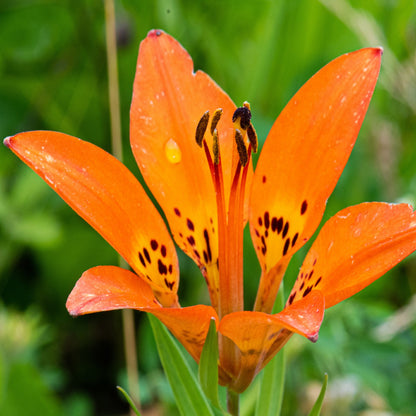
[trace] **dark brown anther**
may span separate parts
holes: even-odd
[[[197,126],[195,136],[196,142],[201,148],[204,137],[205,133],[207,129],[209,118],[209,111],[206,111],[201,118]]]
[[[219,144],[218,133],[216,129],[213,132],[213,148],[212,146],[214,159],[214,164],[217,165],[219,164]]]
[[[235,138],[237,146],[237,150],[239,154],[240,160],[240,162],[243,167],[247,164],[248,160],[248,156],[246,147],[243,136],[240,131],[241,130],[236,129],[235,132]]]
[[[219,109],[215,110],[211,123],[211,125],[210,129],[211,135],[213,135],[217,125],[222,115],[223,111],[220,107]]]
[[[236,122],[239,118],[240,125],[243,130],[247,130],[250,124],[251,117],[251,113],[250,109],[246,106],[244,106],[236,109],[233,115],[232,120],[234,122]]]
[[[248,138],[252,148],[253,153],[257,153],[258,147],[258,140],[256,132],[251,122],[247,130],[247,132]]]

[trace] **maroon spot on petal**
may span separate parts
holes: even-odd
[[[194,231],[194,225],[192,221],[188,218],[187,221],[187,227],[190,229],[188,230]]]
[[[283,251],[283,255],[284,257],[287,253],[290,245],[290,238],[287,238],[284,245]]]
[[[166,257],[167,253],[167,250],[165,245],[162,245],[161,247],[161,251],[160,249],[162,256],[162,257]]]
[[[151,262],[151,259],[148,251],[145,247],[143,250],[143,254],[144,253],[146,259],[150,265]]]
[[[310,293],[313,287],[314,286],[310,286],[306,288],[302,296],[305,297]]]
[[[165,264],[159,259],[158,260],[158,269],[160,274],[165,275],[167,274],[167,268]]]
[[[156,251],[158,247],[158,242],[156,240],[152,239],[150,243],[151,247],[153,251]]]
[[[293,238],[292,241],[292,248],[296,243],[297,239],[299,235],[300,234],[296,233]]]
[[[289,228],[289,222],[287,221],[284,226],[282,234],[282,235],[283,240],[286,236],[288,232]]]
[[[307,199],[306,201],[305,199],[302,203],[300,211],[301,216],[302,215],[304,215],[308,207]]]
[[[168,287],[171,291],[174,285],[174,282],[169,282],[165,277],[164,281],[167,288]]]
[[[143,255],[142,256],[141,252],[138,252],[139,259],[143,266],[146,267],[146,265]]]
[[[209,235],[207,229],[204,229],[203,235],[206,243],[207,251],[208,258],[211,263],[212,260],[212,253],[210,245]]]
[[[269,213],[267,210],[264,214],[264,224],[266,228],[267,229],[268,229],[270,225],[270,220]]]

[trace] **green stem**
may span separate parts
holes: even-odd
[[[230,415],[234,416],[238,416],[239,414],[239,394],[229,389],[227,391],[227,409]]]
[[[114,0],[104,0],[105,12],[106,36],[106,42],[108,73],[108,82],[110,111],[111,129],[112,151],[113,155],[121,161],[123,160],[121,125],[117,60],[117,51],[116,36],[115,15]],[[129,392],[137,407],[140,408],[139,381],[139,377],[137,361],[137,352],[135,334],[134,316],[132,310],[122,310],[123,330],[126,360],[126,366]],[[129,267],[120,256],[119,259],[119,266],[126,268]],[[131,409],[131,416],[136,413]]]
[[[111,131],[112,147],[112,154],[121,161],[123,157],[122,150],[121,125],[120,109],[119,90],[117,60],[117,53],[116,34],[115,19],[114,0],[105,0],[106,41],[108,75],[109,99],[110,109]]]

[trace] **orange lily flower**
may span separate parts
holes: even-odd
[[[131,109],[131,147],[146,183],[165,214],[170,230],[177,245],[195,261],[207,282],[211,304],[181,307],[178,301],[179,267],[174,245],[165,224],[138,181],[118,160],[92,144],[61,133],[43,131],[22,133],[5,139],[5,144],[44,179],[71,207],[91,225],[123,256],[134,272],[111,266],[94,267],[83,274],[68,298],[67,307],[72,315],[125,308],[133,308],[154,314],[164,323],[198,362],[211,319],[215,319],[220,336],[220,383],[240,393],[295,332],[316,341],[325,310],[367,286],[416,249],[416,216],[411,207],[404,204],[366,203],[346,208],[326,223],[308,253],[285,308],[279,314],[270,314],[289,260],[311,237],[321,221],[326,203],[346,163],[359,131],[378,77],[382,50],[377,48],[367,48],[337,58],[322,69],[303,86],[287,105],[274,124],[264,145],[254,174],[250,154],[258,148],[248,103],[238,109],[226,94],[203,72],[194,72],[191,58],[178,42],[162,31],[152,30],[140,46]],[[247,221],[262,270],[254,311],[243,311],[243,230]]]

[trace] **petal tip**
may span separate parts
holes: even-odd
[[[164,31],[159,29],[153,29],[149,31],[147,36],[150,37],[154,38],[157,37],[162,36],[160,35],[164,34]]]
[[[9,136],[5,138],[4,137],[3,143],[6,147],[10,148],[11,146],[11,140],[13,136]]]
[[[319,332],[317,332],[313,334],[308,336],[308,340],[309,340],[314,343],[316,343],[318,339],[319,335]]]

